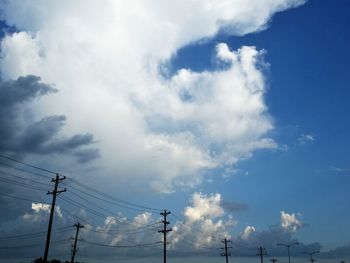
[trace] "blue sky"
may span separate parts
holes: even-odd
[[[245,45],[252,45],[267,51],[266,59],[270,64],[268,79],[270,87],[266,96],[266,100],[277,127],[272,133],[279,142],[288,146],[288,150],[275,152],[265,151],[255,153],[254,157],[239,164],[238,168],[249,172],[249,176],[239,175],[228,183],[223,180],[205,188],[209,190],[222,189],[225,197],[241,200],[249,204],[250,210],[241,216],[248,224],[253,223],[262,228],[276,223],[276,216],[281,209],[301,212],[304,216],[304,220],[310,224],[299,236],[306,240],[320,240],[332,246],[349,241],[345,233],[350,226],[348,220],[343,219],[350,216],[346,208],[348,199],[349,171],[338,172],[333,168],[337,167],[348,170],[349,158],[348,142],[349,120],[346,113],[350,111],[348,100],[350,91],[348,87],[349,52],[348,45],[350,36],[348,31],[344,29],[349,23],[347,12],[350,4],[346,1],[310,1],[304,6],[275,15],[267,30],[240,37],[230,37],[222,35],[207,43],[195,45],[183,48],[173,60],[173,68],[189,67],[200,71],[212,66],[210,54],[216,42],[226,41],[232,49]],[[303,134],[312,134],[315,140],[302,145],[298,144],[298,138]],[[331,239],[335,236],[337,241]]]
[[[253,0],[253,11],[243,18],[232,13],[232,20],[219,16],[225,13],[217,7],[222,12],[205,15],[198,13],[198,21],[190,16],[180,20],[182,4],[174,12],[166,11],[168,6],[130,6],[130,11],[120,20],[124,27],[110,26],[114,18],[107,8],[98,8],[103,19],[92,18],[85,21],[99,4],[93,1],[80,14],[79,3],[59,8],[55,5],[28,4],[28,15],[22,13],[16,0],[12,4],[1,3],[4,34],[1,41],[1,89],[5,96],[1,106],[15,117],[22,112],[21,104],[26,107],[19,119],[23,121],[14,123],[0,115],[0,119],[9,130],[20,127],[12,138],[4,128],[0,132],[10,137],[0,143],[0,153],[42,167],[73,177],[83,183],[127,201],[161,209],[167,208],[193,226],[210,232],[202,223],[206,219],[216,225],[221,218],[225,227],[218,229],[218,235],[230,234],[237,243],[252,247],[268,238],[280,238],[284,243],[295,239],[303,243],[302,249],[311,249],[319,243],[323,252],[349,245],[350,212],[348,208],[350,175],[349,138],[350,121],[347,114],[350,110],[349,71],[349,1],[281,1],[295,4],[295,8],[273,6],[274,2],[263,4]],[[260,88],[242,97],[254,106],[242,111],[218,104],[209,97],[241,96],[240,93],[219,94],[227,91],[224,84],[217,89],[215,81],[249,89],[252,82]],[[46,209],[30,211],[30,204],[12,211],[13,217],[1,219],[1,233],[10,232],[20,216],[31,211],[34,218],[45,215]],[[226,72],[237,73],[232,65],[243,66],[243,54],[257,51],[258,60],[248,62],[254,69],[233,78],[227,77]],[[237,131],[225,122],[237,117],[251,123],[247,132],[233,137],[226,135]],[[256,230],[250,238],[243,238],[243,232],[248,225]],[[287,227],[283,227],[282,211],[293,218]],[[266,241],[265,246],[278,255],[282,252],[271,245],[275,242]],[[33,93],[25,95],[14,88],[31,87]],[[199,200],[210,205],[208,212],[195,201],[196,192]],[[203,221],[193,219],[197,213],[203,213]],[[136,213],[124,211],[124,216],[135,217]],[[6,104],[17,99],[19,104],[12,107]],[[107,209],[113,210],[113,206],[97,201]],[[264,8],[271,10],[267,17],[262,16]],[[243,46],[256,46],[239,53]],[[18,193],[4,186],[4,192]],[[211,131],[214,122],[219,133]],[[94,218],[98,224],[103,224],[103,219]],[[238,56],[238,60],[230,60],[229,56]],[[226,156],[232,156],[238,160],[233,162]],[[179,28],[173,32],[172,22]],[[144,13],[150,23],[144,23]],[[205,117],[200,112],[209,109]],[[172,216],[173,225],[179,219]],[[41,197],[28,192],[27,196]],[[221,195],[218,203],[215,193]],[[9,26],[16,28],[16,34]],[[179,102],[173,95],[179,95]],[[73,208],[60,204],[64,208]]]

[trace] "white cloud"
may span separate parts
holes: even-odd
[[[50,213],[51,207],[50,205],[41,203],[32,203],[31,205],[31,209],[33,213],[27,212],[23,215],[23,220],[27,221],[28,222],[44,222],[47,220]],[[56,214],[59,218],[63,218],[63,215],[60,207],[59,206],[55,206],[55,216]]]
[[[209,196],[205,195],[201,193],[194,193],[191,202],[192,206],[189,206],[185,208],[184,213],[185,218],[186,216],[186,221],[192,223],[197,221],[204,220],[209,217],[214,217],[212,218],[218,217],[223,215],[224,211],[224,210],[221,206],[221,195],[217,193],[217,194]]]
[[[290,214],[283,211],[280,212],[281,227],[286,230],[293,232],[295,232],[300,228],[303,226],[303,222],[299,219],[295,213],[292,213]],[[300,217],[300,214],[299,215]]]
[[[311,134],[301,134],[299,138],[298,139],[299,144],[304,144],[315,141],[315,137]]]
[[[61,92],[34,103],[35,118],[50,114],[65,114],[68,119],[65,133],[91,132],[98,140],[102,158],[97,163],[99,167],[105,167],[104,174],[115,177],[127,176],[128,181],[144,181],[158,191],[171,192],[176,187],[194,186],[201,182],[202,171],[225,165],[231,165],[242,159],[247,158],[257,149],[275,149],[279,146],[266,134],[274,127],[263,97],[267,87],[260,67],[264,65],[262,57],[264,52],[245,46],[233,52],[224,42],[217,46],[217,59],[227,62],[229,66],[225,70],[199,73],[183,68],[168,80],[160,72],[160,65],[169,60],[180,48],[204,38],[212,38],[221,29],[229,34],[240,35],[264,29],[274,13],[303,4],[304,0],[255,0],[246,5],[245,0],[209,1],[153,1],[93,1],[8,1],[1,4],[2,14],[7,23],[16,25],[22,32],[6,35],[1,44],[0,70],[4,79],[14,79],[22,75],[32,74],[40,76],[44,82],[53,83]]]
[[[190,200],[190,206],[187,206],[184,210],[184,220],[176,222],[170,235],[172,241],[171,248],[179,248],[185,244],[179,241],[186,240],[191,240],[192,248],[201,249],[205,246],[209,246],[220,241],[221,238],[225,237],[229,238],[230,236],[229,232],[237,223],[237,221],[233,219],[231,215],[225,214],[224,209],[221,204],[222,200],[221,195],[217,193],[215,194],[207,195],[200,193],[194,193]]]
[[[251,226],[246,226],[246,227],[242,233],[241,232],[240,237],[244,240],[250,239],[249,238],[253,232],[254,233],[256,231],[255,227]]]
[[[33,211],[38,212],[42,211],[49,212],[50,212],[50,205],[46,204],[38,203],[32,203],[31,207]]]

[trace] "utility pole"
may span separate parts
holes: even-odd
[[[220,256],[225,256],[226,260],[226,263],[228,263],[228,257],[231,256],[231,253],[228,252],[228,249],[233,247],[228,247],[227,245],[228,243],[232,243],[232,241],[231,240],[227,240],[226,238],[222,241],[220,242],[224,243],[224,248],[220,248],[225,250],[225,252],[220,254],[222,255]]]
[[[276,263],[278,260],[274,258],[273,258],[269,260],[273,263]]]
[[[74,263],[74,261],[76,250],[77,243],[79,230],[80,228],[84,228],[85,227],[78,222],[77,224],[74,224],[74,227],[76,227],[76,232],[75,239],[74,243],[72,256],[71,261],[71,263]]]
[[[49,248],[50,242],[52,225],[54,213],[56,198],[60,193],[65,192],[67,192],[66,191],[65,187],[63,190],[58,190],[58,184],[65,179],[67,178],[64,176],[60,178],[58,174],[55,175],[57,176],[50,181],[55,183],[53,191],[48,191],[47,195],[51,194],[53,196],[51,206],[50,216],[49,221],[47,235],[46,243],[45,247],[44,258],[44,263],[48,262],[47,261]]]
[[[160,230],[157,232],[162,233],[163,233],[163,263],[166,263],[166,251],[167,239],[166,239],[168,231],[169,232],[173,230],[170,227],[168,230],[167,225],[171,222],[167,221],[167,215],[171,214],[171,212],[165,209],[159,214],[163,216],[163,220],[161,221],[163,224],[163,230]]]
[[[260,256],[261,263],[263,263],[263,256],[267,256],[267,254],[265,248],[264,248],[260,246],[258,249],[257,257],[258,256]]]

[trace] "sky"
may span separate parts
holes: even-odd
[[[172,1],[39,1],[0,1],[1,34],[0,65],[0,208],[0,262],[17,262],[21,257],[24,262],[42,256],[52,196],[45,194],[54,187],[51,178],[57,173],[67,178],[59,186],[68,190],[57,197],[50,258],[69,259],[73,226],[78,220],[86,226],[81,231],[77,259],[89,262],[108,262],[107,257],[144,262],[144,258],[161,260],[160,212],[165,208],[173,213],[169,215],[169,259],[178,262],[210,260],[220,262],[221,242],[225,237],[232,240],[232,257],[242,262],[256,262],[256,247],[263,246],[271,257],[287,262],[285,247],[276,244],[300,243],[290,248],[297,263],[308,259],[302,252],[321,251],[315,256],[319,262],[350,261],[350,212],[348,207],[350,175],[349,154],[349,76],[349,1],[277,0],[177,1],[175,5]]]

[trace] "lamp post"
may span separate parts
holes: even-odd
[[[288,253],[288,255],[289,263],[291,263],[290,258],[290,247],[295,246],[293,245],[297,245],[300,243],[298,242],[295,242],[287,244],[281,243],[277,243],[277,246],[282,246],[287,247]]]
[[[310,262],[313,263],[316,261],[313,257],[314,254],[320,253],[320,251],[314,251],[312,252],[303,252],[301,253],[309,255],[310,259]]]

